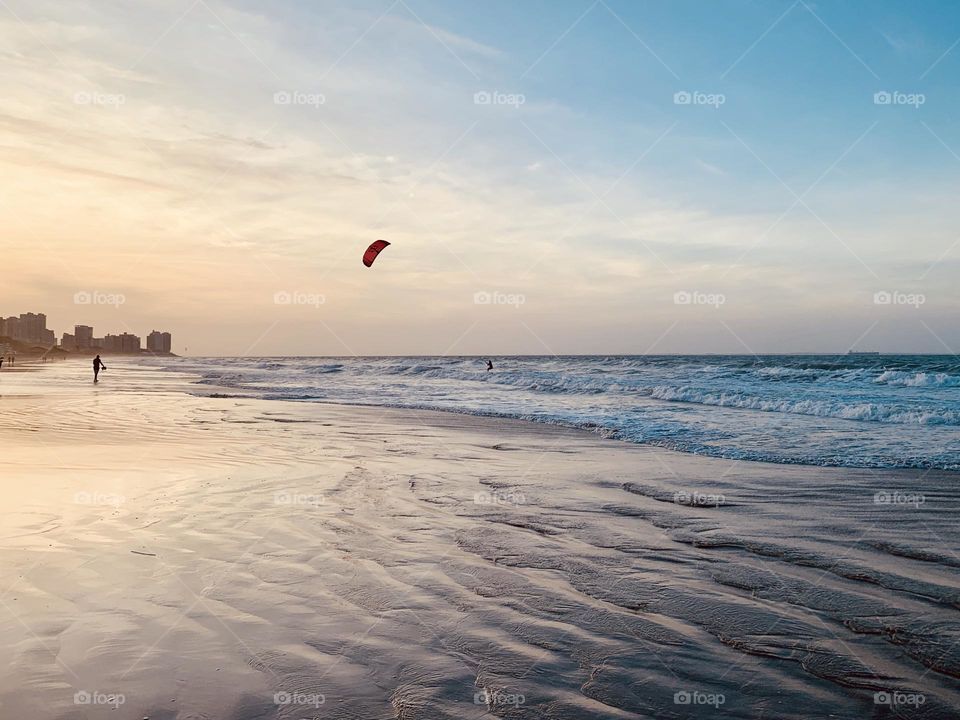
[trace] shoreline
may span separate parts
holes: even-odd
[[[816,462],[808,458],[784,456],[776,460],[766,456],[770,452],[740,450],[740,456],[718,448],[703,449],[695,446],[681,447],[681,442],[654,438],[645,440],[626,437],[623,429],[590,421],[585,423],[572,420],[527,417],[515,413],[490,411],[486,412],[465,407],[433,407],[411,404],[376,404],[315,397],[263,398],[251,393],[249,389],[222,384],[197,384],[193,394],[210,397],[238,397],[302,403],[326,404],[362,408],[384,408],[463,415],[471,417],[526,422],[549,427],[558,427],[587,432],[602,438],[661,450],[667,452],[731,462],[753,462],[779,466],[872,470],[880,472],[901,471],[952,473],[960,475],[960,465],[954,468],[937,466],[934,459],[927,464],[900,464],[866,463]],[[759,411],[754,407],[706,403],[705,407],[741,416],[749,421],[758,413],[771,421],[781,414],[773,410]],[[863,429],[863,421],[853,417],[821,416],[811,413],[782,413],[786,417],[816,420],[822,419],[847,424],[850,428]],[[656,398],[667,404],[700,408],[699,404],[665,398]],[[198,380],[202,377],[196,373],[172,370],[183,375],[191,375]],[[890,430],[898,426],[879,423],[878,429]],[[199,388],[216,388],[207,394],[199,392]],[[933,423],[927,426],[933,431],[942,427]],[[901,456],[897,461],[904,463],[908,462]]]
[[[217,399],[236,399],[281,404],[329,406],[375,413],[406,413],[421,414],[425,418],[432,418],[437,427],[447,426],[438,418],[452,416],[477,420],[477,428],[488,426],[486,420],[493,427],[503,424],[517,424],[541,429],[548,433],[552,430],[572,432],[604,442],[616,443],[623,447],[640,448],[653,452],[659,452],[669,456],[690,457],[706,462],[721,463],[725,465],[745,463],[771,468],[808,468],[817,470],[843,472],[895,473],[920,478],[934,475],[960,478],[960,471],[940,468],[894,467],[823,465],[799,462],[783,462],[746,458],[732,458],[681,450],[653,443],[637,442],[617,437],[613,431],[604,436],[604,428],[590,429],[560,422],[547,422],[503,415],[485,414],[452,408],[435,408],[341,402],[321,399],[260,398],[254,395],[244,394],[244,390],[224,385],[201,385],[216,390],[210,393],[199,393],[186,388],[196,386],[195,382],[188,382],[187,378],[200,379],[199,375],[187,372],[162,370],[166,374],[179,378],[180,392],[187,397]],[[28,361],[28,370],[41,370],[51,366],[47,363]],[[139,360],[147,359],[134,356],[113,356],[117,358]],[[730,410],[748,412],[743,408],[730,408]],[[466,422],[463,427],[469,429],[472,423]],[[76,360],[87,358],[64,358]],[[16,364],[11,370],[18,370]]]
[[[0,676],[0,710],[14,718],[118,718],[110,703],[77,705],[76,698],[123,698],[122,716],[170,719],[195,716],[241,720],[327,716],[354,718],[602,718],[679,717],[858,718],[881,712],[876,694],[923,695],[923,718],[952,717],[960,707],[960,657],[948,650],[959,637],[955,516],[960,509],[953,474],[825,468],[720,460],[602,438],[586,430],[444,412],[190,395],[186,375],[119,362],[97,387],[83,366],[59,363],[0,387],[0,474],[9,500],[0,516],[4,621],[0,633],[11,660]],[[890,502],[875,502],[879,491],[891,492]]]

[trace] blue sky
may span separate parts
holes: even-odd
[[[953,282],[958,266],[956,191],[960,144],[957,126],[960,9],[950,3],[834,2],[383,2],[263,3],[214,1],[57,3],[18,1],[0,13],[8,69],[0,83],[0,140],[8,150],[3,210],[11,232],[8,256],[13,276],[0,313],[46,309],[58,331],[83,321],[110,331],[165,326],[177,332],[176,346],[198,353],[758,352],[865,349],[953,352],[960,347]],[[124,295],[123,307],[77,307],[71,299],[83,289]],[[371,272],[359,266],[359,252],[376,236],[395,242]],[[323,303],[277,305],[275,295],[283,292],[323,298]],[[476,293],[524,301],[476,303]],[[722,301],[678,304],[676,294]]]

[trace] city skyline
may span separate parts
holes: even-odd
[[[5,318],[0,313],[0,337],[27,344],[33,344],[37,347],[45,347],[48,351],[57,348],[70,352],[83,351],[100,351],[116,353],[135,354],[144,350],[155,353],[171,353],[172,337],[171,332],[152,330],[147,336],[147,346],[143,349],[141,337],[131,332],[107,333],[100,337],[95,337],[93,326],[74,324],[73,333],[64,331],[58,342],[55,330],[46,327],[47,317],[45,313],[26,312],[16,316],[12,315]]]

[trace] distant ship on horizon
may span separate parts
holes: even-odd
[[[880,351],[857,351],[849,350],[847,354],[849,355],[862,356],[876,356],[880,355]]]

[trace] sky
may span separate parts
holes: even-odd
[[[174,352],[191,355],[550,354],[598,353],[953,352],[960,350],[956,283],[960,262],[960,125],[960,6],[950,2],[723,0],[544,0],[468,2],[425,0],[288,1],[204,0],[73,1],[5,0],[0,4],[0,221],[0,315],[42,311],[58,334],[82,322],[96,333],[171,331]],[[379,237],[392,243],[369,270],[359,262],[364,248]]]

